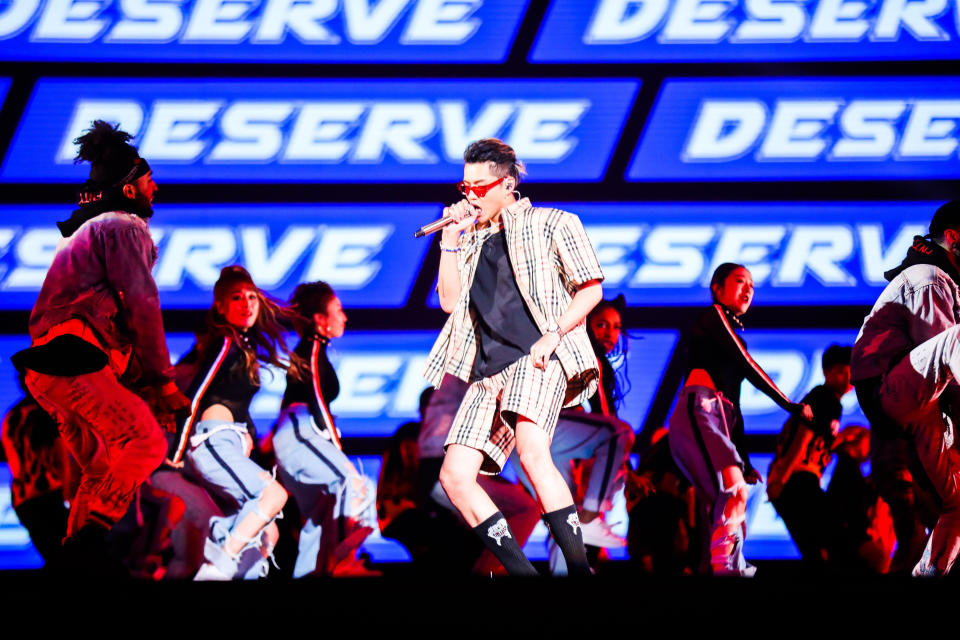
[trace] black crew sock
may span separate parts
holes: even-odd
[[[503,565],[510,576],[539,576],[537,571],[526,557],[513,535],[506,520],[501,512],[498,511],[472,530]]]
[[[564,557],[570,576],[584,576],[591,575],[590,565],[588,561],[580,527],[579,518],[575,504],[568,507],[544,514],[543,519]]]

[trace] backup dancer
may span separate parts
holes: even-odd
[[[899,543],[893,566],[902,565],[901,550],[909,549],[915,515],[909,489],[910,466],[915,459],[941,501],[941,514],[929,536],[925,550],[913,571],[914,575],[947,575],[960,552],[960,455],[955,447],[960,365],[960,201],[950,201],[939,208],[931,219],[928,236],[915,238],[902,263],[884,274],[889,282],[864,321],[851,354],[851,375],[860,405],[871,424],[871,466],[878,479],[881,496],[891,505]]]
[[[850,382],[850,358],[852,347],[833,345],[824,351],[822,366],[825,382],[813,388],[801,401],[812,407],[816,420],[810,424],[791,416],[785,424],[778,438],[775,457],[768,472],[768,497],[787,527],[806,565],[819,570],[830,558],[834,525],[827,496],[821,487],[821,478],[832,457],[831,453],[839,430],[839,421],[842,415],[842,397],[852,389]]]
[[[192,399],[190,416],[184,421],[172,459],[175,464],[185,460],[185,473],[198,481],[219,501],[227,516],[212,516],[204,550],[205,562],[196,575],[197,580],[257,579],[269,572],[269,559],[279,536],[275,520],[286,501],[287,493],[269,472],[250,459],[256,434],[248,408],[260,386],[259,375],[260,361],[286,370],[287,365],[280,360],[280,352],[287,353],[280,321],[286,312],[265,297],[253,282],[248,272],[239,265],[223,268],[214,288],[214,303],[207,315],[206,326],[198,336],[196,346],[177,367],[194,367],[186,393]]]
[[[290,301],[303,326],[301,338],[294,352],[301,371],[289,373],[273,441],[281,482],[296,500],[304,523],[300,531],[298,553],[293,576],[297,578],[310,574],[371,575],[355,557],[355,550],[378,525],[376,510],[376,487],[372,481],[358,472],[343,451],[339,432],[329,411],[329,404],[339,395],[339,381],[326,353],[330,340],[343,336],[347,319],[339,299],[327,282],[299,284]]]
[[[550,457],[550,443],[561,407],[577,405],[597,391],[598,363],[584,327],[584,318],[602,298],[600,265],[577,216],[563,211],[533,206],[527,198],[520,199],[515,190],[523,170],[512,148],[497,139],[486,139],[470,144],[464,155],[464,180],[458,185],[465,198],[443,211],[455,221],[442,231],[438,286],[441,307],[450,315],[429,356],[425,376],[437,388],[447,372],[471,384],[450,429],[439,481],[459,512],[511,575],[538,575],[513,536],[504,517],[477,481],[478,473],[498,474],[516,445],[520,462],[534,488],[547,526],[564,555],[571,576],[590,574],[577,511],[570,490]]]
[[[105,533],[123,516],[137,488],[163,460],[166,444],[160,424],[173,424],[175,412],[186,407],[188,401],[176,388],[166,344],[157,288],[151,273],[157,253],[147,225],[153,214],[152,199],[157,190],[149,165],[128,142],[132,136],[105,122],[96,120],[91,128],[74,142],[79,145],[77,160],[91,162],[90,178],[81,190],[78,209],[58,226],[63,235],[30,317],[31,348],[14,356],[14,363],[25,375],[25,384],[40,406],[56,420],[62,438],[83,472],[71,507],[65,544],[68,564],[79,571],[106,572]]]
[[[749,309],[753,297],[753,281],[750,272],[742,265],[723,263],[715,271],[710,285],[714,303],[699,318],[689,336],[685,381],[669,423],[669,448],[678,466],[694,487],[711,521],[710,566],[715,575],[753,575],[756,569],[745,562],[742,549],[747,493],[746,485],[760,482],[760,476],[750,463],[743,443],[744,431],[740,405],[740,388],[744,377],[783,409],[810,422],[813,416],[809,406],[791,402],[748,354],[745,343],[736,331],[743,328],[739,318]]]

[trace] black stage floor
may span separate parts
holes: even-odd
[[[661,637],[650,625],[663,626],[684,637],[692,630],[713,630],[711,635],[749,640],[777,636],[811,635],[832,637],[842,629],[854,632],[869,629],[892,631],[886,627],[899,621],[914,625],[919,638],[935,626],[956,629],[960,621],[960,581],[956,577],[923,580],[888,576],[808,575],[797,562],[758,563],[758,575],[753,580],[694,577],[666,579],[638,576],[624,563],[612,564],[592,579],[493,579],[415,575],[408,565],[382,566],[384,577],[359,579],[271,580],[243,583],[99,583],[93,580],[34,571],[0,571],[0,591],[6,613],[36,608],[53,623],[68,623],[72,611],[110,618],[116,612],[148,631],[154,618],[166,627],[170,616],[184,616],[186,627],[245,630],[248,625],[267,625],[280,637],[313,627],[320,636],[329,624],[331,630],[348,623],[352,639],[409,628],[418,637],[431,628],[458,628],[456,635],[492,637],[510,629],[537,633],[556,631],[635,633],[638,638]],[[56,601],[56,610],[44,605]]]

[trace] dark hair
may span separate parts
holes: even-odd
[[[960,229],[960,200],[954,200],[946,203],[939,207],[932,217],[929,227],[929,235],[933,238],[940,238],[946,229]]]
[[[129,144],[132,135],[102,120],[95,120],[90,128],[74,140],[74,144],[79,146],[78,153],[74,160],[74,165],[87,160],[91,165],[90,179],[97,183],[110,184],[121,182],[141,160],[136,148]]]
[[[269,298],[255,285],[247,270],[237,264],[222,268],[220,277],[214,287],[214,303],[208,311],[204,330],[197,337],[197,346],[200,353],[205,352],[211,341],[217,338],[230,337],[244,352],[247,373],[251,381],[255,383],[259,382],[259,362],[264,362],[286,370],[290,369],[290,364],[281,360],[278,353],[281,352],[289,359],[292,355],[287,346],[284,336],[287,326],[291,325],[294,315],[292,311]],[[238,284],[247,285],[256,292],[259,302],[259,311],[256,322],[246,334],[247,340],[242,339],[237,328],[230,324],[217,308],[217,303],[222,302],[226,295]],[[249,341],[249,347],[245,346]]]
[[[501,178],[508,175],[514,178],[515,182],[519,184],[520,178],[527,173],[524,164],[518,160],[514,151],[510,146],[498,139],[489,138],[479,140],[470,144],[464,153],[464,160],[465,164],[492,163],[491,173]]]
[[[716,296],[715,287],[722,287],[729,276],[732,272],[739,268],[747,269],[744,265],[736,263],[731,263],[727,262],[719,265],[715,270],[711,279],[710,286],[711,294],[714,300],[716,300]]]
[[[622,317],[627,309],[624,295],[620,294],[612,300],[606,299],[601,300],[589,313],[587,319],[588,336],[597,356],[602,357],[609,363],[614,372],[614,381],[613,398],[615,406],[619,407],[622,400],[631,388],[628,374],[627,357],[629,348],[628,333],[622,329],[618,343],[609,354],[605,353],[593,333],[591,326],[591,320],[599,314],[608,309],[614,309]],[[601,388],[598,392],[603,393]],[[616,361],[617,366],[613,367]]]
[[[317,313],[326,314],[330,303],[336,296],[331,286],[322,280],[298,285],[290,299],[290,308],[306,323],[300,322],[305,326],[297,328],[301,333],[313,324],[313,316]]]
[[[824,351],[821,361],[822,367],[824,372],[833,367],[839,365],[849,365],[851,360],[852,350],[852,346],[842,346],[837,344],[833,344]]]

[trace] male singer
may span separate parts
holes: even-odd
[[[441,485],[466,521],[512,575],[538,575],[514,538],[503,515],[477,482],[478,473],[498,474],[515,445],[521,465],[534,486],[544,519],[566,560],[570,576],[590,573],[573,496],[550,457],[550,443],[561,407],[577,405],[597,391],[598,367],[584,324],[585,317],[602,298],[600,265],[578,218],[569,212],[534,206],[515,191],[524,168],[511,147],[493,138],[473,142],[464,153],[464,179],[458,186],[466,198],[443,210],[454,221],[442,230],[438,290],[441,306],[450,315],[428,358],[425,376],[437,388],[446,372],[471,383],[450,430],[440,477]]]

